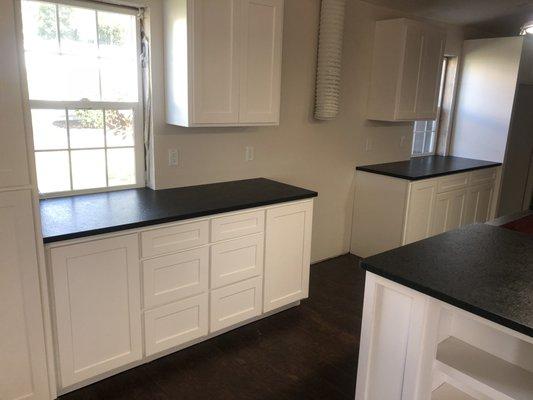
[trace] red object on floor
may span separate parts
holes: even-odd
[[[509,229],[525,233],[532,234],[533,234],[533,214],[527,216],[508,223],[503,225],[503,227]]]

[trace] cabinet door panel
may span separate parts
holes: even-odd
[[[0,341],[0,400],[29,399],[45,399],[50,398],[48,382],[38,268],[36,255],[35,236],[30,190],[0,193]]]
[[[421,64],[421,68],[417,93],[416,115],[418,119],[434,119],[437,117],[439,92],[442,73],[442,64],[445,40],[444,36],[438,31],[428,30],[423,31],[423,42]]]
[[[420,182],[411,184],[408,203],[408,207],[406,217],[403,245],[427,238],[430,234],[431,220],[433,213],[433,205],[437,188],[437,182],[433,180]]]
[[[140,284],[137,235],[124,236],[55,248],[51,250],[52,269],[56,315],[59,363],[62,388],[140,359],[142,355],[140,301]]]
[[[202,124],[231,123],[237,123],[239,119],[239,64],[240,60],[238,32],[239,32],[238,15],[240,2],[236,0],[196,0],[188,2],[193,9],[194,21],[194,31],[192,39],[194,55],[192,76],[193,84],[193,123]]]
[[[483,223],[488,221],[490,217],[490,213],[494,191],[494,183],[490,183],[472,187],[468,189],[466,201],[463,225],[466,225],[476,223]]]
[[[406,39],[400,85],[400,89],[397,107],[397,119],[414,119],[416,115],[416,96],[418,85],[420,70],[421,57],[423,41],[420,28],[415,25],[408,24],[406,27]]]
[[[465,210],[466,196],[467,191],[464,189],[438,194],[435,198],[431,234],[435,235],[458,228],[462,225],[463,218],[463,214]]]
[[[242,46],[240,116],[240,123],[274,123],[279,122],[281,71],[282,28],[283,18],[283,0],[242,0]]]
[[[264,285],[264,312],[269,311],[299,300],[308,296],[310,253],[312,226],[312,202],[305,202],[274,208],[267,210],[266,225]]]

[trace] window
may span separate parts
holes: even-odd
[[[444,94],[445,83],[448,63],[448,58],[444,57],[443,63],[438,103],[437,120],[417,121],[414,124],[412,154],[413,157],[432,155],[435,154],[440,125],[440,119]]]
[[[40,193],[45,196],[93,191],[104,191],[144,185],[144,161],[141,127],[139,44],[139,26],[133,9],[67,0],[56,3],[45,1],[22,0],[22,10],[24,49],[33,132],[38,185]]]

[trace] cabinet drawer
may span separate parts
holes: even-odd
[[[208,220],[195,222],[186,223],[169,227],[146,231],[141,233],[142,251],[142,257],[150,257],[174,252],[202,245],[207,244],[209,240],[209,229]]]
[[[175,347],[208,334],[208,293],[204,294],[159,307],[144,313],[146,355],[148,356],[170,348]]]
[[[144,303],[145,308],[148,308],[178,300],[207,291],[208,285],[209,253],[208,247],[204,247],[196,249],[189,250],[175,254],[160,257],[153,259],[147,260],[142,263],[143,273]]]
[[[263,232],[264,228],[264,210],[259,211],[247,212],[213,219],[211,222],[212,242],[223,240],[230,239],[252,234]]]
[[[468,184],[468,173],[463,173],[461,174],[456,174],[444,177],[438,180],[437,191],[439,193],[454,190],[466,188]]]
[[[233,325],[261,314],[262,292],[262,277],[257,277],[244,281],[211,291],[210,308],[210,330],[213,332]]]
[[[215,288],[223,286],[259,275],[262,275],[263,269],[263,260],[264,238],[263,233],[254,235],[225,242],[216,244],[211,247],[211,287]]]
[[[470,173],[470,180],[469,185],[473,186],[474,185],[489,183],[495,180],[497,172],[497,168],[488,168],[485,169],[474,171]]]

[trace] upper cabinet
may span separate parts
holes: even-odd
[[[406,18],[380,21],[376,23],[370,90],[367,119],[387,121],[404,121],[434,119],[437,117],[439,91],[445,42],[445,34],[431,25],[407,19]]]
[[[277,125],[279,121],[283,11],[283,0],[165,0],[165,37],[166,119],[169,124],[191,127],[208,126],[232,126]]]

